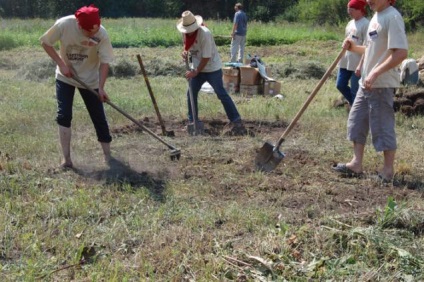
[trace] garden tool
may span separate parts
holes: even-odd
[[[202,135],[204,132],[204,126],[203,122],[199,121],[198,118],[196,110],[195,105],[191,83],[191,78],[188,82],[189,90],[189,96],[191,109],[193,120],[193,122],[188,124],[187,127],[188,134],[194,136],[198,135]],[[191,69],[188,60],[188,54],[185,58],[186,71],[190,71]]]
[[[136,55],[145,81],[147,86],[148,90],[150,96],[156,112],[162,131],[163,136],[169,136],[174,137],[175,135],[174,131],[168,131],[166,130],[164,122],[159,111],[159,109],[157,105],[156,100],[153,94],[152,88],[151,88],[149,80],[140,55]]]
[[[143,130],[145,131],[153,137],[165,145],[171,150],[170,155],[171,160],[179,160],[181,155],[181,151],[168,143],[141,123],[114,104],[109,100],[107,100],[104,102],[110,105],[110,106],[122,114],[133,122]],[[82,86],[98,97],[100,97],[99,96],[98,92],[91,88],[80,79],[78,77],[74,70],[72,70],[73,75],[72,78],[76,81]]]
[[[276,145],[266,142],[258,152],[255,159],[255,165],[256,169],[261,171],[268,172],[272,171],[282,160],[285,156],[284,152],[280,152],[279,148],[284,141],[289,132],[293,129],[294,126],[306,109],[312,100],[320,89],[340,60],[343,56],[346,50],[342,49],[337,57],[325,73],[310,95],[308,97],[299,111],[279,139],[277,140]]]

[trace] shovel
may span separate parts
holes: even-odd
[[[187,130],[190,136],[202,135],[204,132],[204,126],[203,122],[199,121],[198,118],[193,97],[193,95],[191,83],[191,78],[188,82],[189,90],[189,96],[192,115],[193,119],[193,123],[189,123],[187,126]],[[192,70],[191,69],[188,62],[188,54],[185,58],[185,63],[187,72],[188,71]]]
[[[167,131],[165,127],[165,125],[158,108],[155,97],[154,98],[153,92],[148,79],[147,74],[145,69],[140,55],[138,53],[137,58],[145,81],[153,104],[159,121],[162,131],[163,136],[167,136],[174,137],[175,135],[174,131]]]
[[[322,86],[343,56],[346,50],[342,49],[337,57],[333,62],[316,86],[292,121],[284,132],[281,136],[277,141],[276,145],[272,145],[271,143],[267,142],[264,144],[257,154],[255,160],[255,165],[256,169],[260,171],[269,172],[276,168],[285,156],[285,154],[279,151],[279,148],[284,141],[286,137],[291,130],[304,112],[310,103]]]
[[[156,139],[165,145],[171,150],[170,155],[171,160],[179,160],[181,155],[181,151],[168,143],[141,123],[114,104],[111,101],[107,100],[104,102],[108,104],[112,107],[119,112],[132,121],[138,126],[149,134]],[[99,96],[98,92],[91,88],[89,86],[79,79],[75,72],[76,71],[72,71],[73,75],[72,78],[76,81],[82,86],[98,97]]]

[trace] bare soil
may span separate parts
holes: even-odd
[[[130,183],[134,189],[141,186],[147,187],[152,195],[160,200],[164,199],[165,182],[170,181],[180,181],[190,183],[194,180],[215,187],[208,194],[208,201],[238,201],[272,206],[282,212],[275,217],[284,217],[286,222],[298,224],[330,214],[370,223],[375,219],[375,208],[385,206],[389,196],[400,202],[423,197],[423,184],[406,175],[397,175],[393,183],[384,185],[374,180],[375,172],[370,172],[363,178],[345,178],[332,171],[330,166],[338,160],[324,162],[311,151],[281,148],[287,156],[278,167],[263,178],[259,177],[255,178],[255,170],[253,162],[261,143],[256,147],[251,146],[252,140],[257,136],[270,136],[273,141],[277,140],[288,124],[282,121],[269,122],[244,120],[247,133],[243,136],[225,135],[225,126],[228,122],[224,119],[203,120],[205,127],[205,134],[200,137],[190,137],[186,131],[187,122],[183,120],[166,121],[166,129],[174,131],[175,137],[171,138],[162,136],[160,124],[152,117],[143,117],[140,122],[171,144],[185,144],[179,161],[173,161],[165,157],[158,142],[141,142],[137,144],[129,144],[119,148],[121,152],[135,150],[143,155],[137,157],[137,161],[132,161],[130,157],[118,157],[111,163],[109,168],[96,168],[86,159],[86,163],[75,170],[82,177],[81,182],[91,180],[110,183]],[[115,139],[125,135],[138,134],[143,130],[134,124],[129,124],[124,126],[112,128]],[[212,142],[215,152],[197,148],[203,142]],[[232,173],[230,179],[223,181],[222,172],[226,167]],[[293,135],[298,134],[295,126]]]

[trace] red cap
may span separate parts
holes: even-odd
[[[366,3],[366,1],[364,0],[350,0],[348,3],[348,8],[353,8],[359,10],[361,10],[365,15],[366,11],[365,9]]]
[[[90,6],[86,6],[82,7],[76,11],[75,16],[80,26],[85,30],[90,31],[94,28],[100,26],[100,20],[99,9],[92,4]]]

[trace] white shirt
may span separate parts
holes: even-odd
[[[40,41],[49,46],[53,46],[58,41],[60,41],[60,47],[59,54],[65,63],[72,66],[81,80],[85,82],[88,86],[96,89],[99,88],[99,69],[100,63],[110,63],[114,60],[112,45],[105,29],[102,25],[98,31],[91,39],[85,36],[80,28],[74,15],[70,15],[57,20],[53,26],[40,37]],[[61,74],[59,66],[56,69],[56,79],[77,87],[81,87],[76,81]]]
[[[367,77],[372,70],[387,59],[389,54],[389,49],[408,49],[408,44],[405,29],[404,22],[399,12],[391,6],[390,6],[380,12],[376,12],[370,22],[368,30],[365,54],[364,63],[362,71],[362,78],[359,84],[363,85],[362,80]],[[372,87],[375,88],[396,88],[400,87],[400,80],[397,68],[393,68],[382,74],[377,78]]]
[[[345,29],[345,37],[353,40],[358,45],[364,45],[367,37],[367,32],[369,21],[366,17],[362,17],[361,19],[357,20],[352,19],[347,25]],[[346,69],[350,71],[355,71],[360,61],[362,55],[354,52],[347,51],[340,61],[339,67]]]
[[[210,58],[207,64],[201,72],[213,72],[218,70],[222,68],[222,62],[217,49],[215,42],[211,33],[209,29],[205,26],[201,26],[198,30],[196,38],[194,44],[190,47],[189,51],[192,56],[193,67],[195,68],[199,65],[202,58]]]

